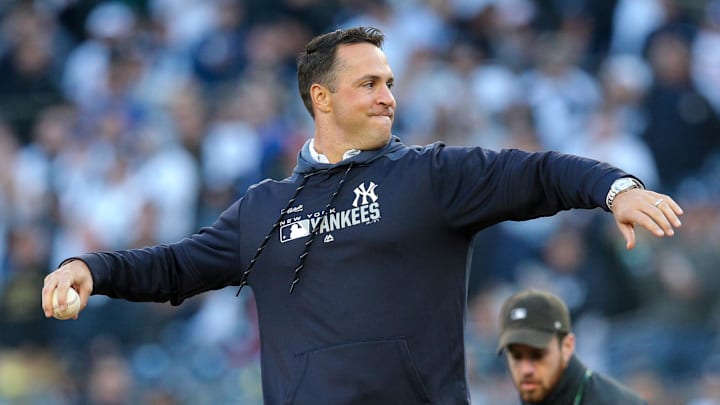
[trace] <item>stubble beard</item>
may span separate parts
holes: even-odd
[[[534,404],[539,403],[547,399],[553,387],[557,385],[564,371],[565,367],[564,366],[556,370],[554,377],[547,386],[540,381],[538,381],[538,386],[531,390],[520,391],[520,396],[523,401],[530,404]]]
[[[523,402],[533,404],[538,403],[545,399],[547,393],[543,387],[540,387],[531,391],[524,391],[519,394]]]

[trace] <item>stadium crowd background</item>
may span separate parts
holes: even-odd
[[[641,232],[638,247],[628,252],[610,216],[597,210],[568,212],[548,219],[498,225],[478,236],[471,263],[467,345],[473,404],[510,405],[518,400],[501,360],[495,355],[497,313],[502,299],[518,288],[533,286],[554,291],[567,301],[575,319],[579,356],[592,367],[614,376],[639,391],[652,404],[720,405],[720,34],[720,1],[688,0],[133,0],[106,2],[87,0],[0,1],[0,404],[261,404],[257,334],[250,289],[237,298],[230,288],[198,296],[177,307],[93,297],[77,322],[45,320],[40,309],[41,280],[65,257],[91,250],[119,249],[175,241],[207,224],[249,185],[265,177],[283,178],[291,171],[300,145],[312,134],[312,124],[298,97],[293,57],[311,36],[342,26],[372,25],[387,33],[385,50],[396,77],[395,93],[399,107],[395,131],[407,144],[437,141],[494,148],[554,149],[606,160],[642,177],[648,186],[672,194],[687,210],[677,237],[659,240]]]

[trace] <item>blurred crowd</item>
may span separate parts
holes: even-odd
[[[178,307],[160,303],[133,303],[94,296],[78,321],[45,320],[39,305],[43,278],[64,258],[88,251],[123,249],[176,241],[207,225],[251,184],[265,178],[285,178],[295,164],[297,151],[314,129],[297,93],[294,56],[312,36],[335,28],[360,25],[380,27],[386,34],[385,52],[394,71],[398,112],[394,132],[410,145],[441,141],[449,144],[568,152],[608,161],[640,177],[648,187],[671,194],[685,209],[682,229],[673,239],[658,239],[638,230],[639,246],[628,252],[611,216],[597,210],[568,212],[551,218],[494,226],[476,236],[470,265],[467,360],[474,405],[501,405],[518,403],[509,378],[495,351],[499,305],[512,291],[529,286],[547,289],[563,297],[571,309],[578,338],[578,354],[590,367],[610,374],[639,391],[652,404],[720,405],[720,0],[3,0],[0,4],[0,404],[260,404],[259,349],[252,292],[226,289],[197,296]]]

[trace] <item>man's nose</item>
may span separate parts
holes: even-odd
[[[388,106],[395,107],[395,99],[389,86],[385,85],[379,90],[378,97],[378,103]]]
[[[519,368],[523,376],[524,375],[530,375],[534,374],[535,368],[535,363],[533,360],[529,359],[522,359],[519,363]]]

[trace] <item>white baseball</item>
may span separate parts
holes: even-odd
[[[72,318],[79,313],[81,301],[79,296],[75,289],[69,288],[67,292],[66,300],[67,306],[64,311],[60,311],[57,300],[57,289],[53,293],[52,299],[53,311],[53,315],[56,319],[65,320]]]

